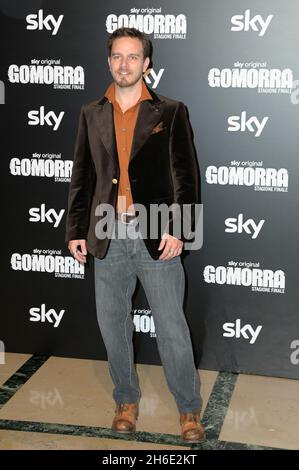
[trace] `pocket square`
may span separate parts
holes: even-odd
[[[151,134],[155,134],[160,132],[164,130],[165,129],[167,128],[163,126],[163,121],[162,121],[158,123],[152,130]]]

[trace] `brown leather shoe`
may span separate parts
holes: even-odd
[[[192,443],[193,442],[198,442],[205,438],[205,432],[204,428],[200,422],[200,413],[190,412],[184,414],[180,414],[180,421],[182,432],[181,436],[184,441]]]
[[[116,405],[115,416],[112,425],[112,430],[123,433],[130,433],[136,431],[136,421],[138,417],[138,403],[125,403]]]

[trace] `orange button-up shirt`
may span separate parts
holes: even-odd
[[[117,206],[116,210],[119,212],[128,212],[128,208],[133,205],[133,201],[129,177],[128,170],[135,126],[141,102],[152,98],[143,80],[142,81],[142,90],[141,95],[135,105],[123,112],[115,97],[115,85],[113,81],[104,94],[112,104],[114,111],[114,122],[116,138],[118,156],[120,171]],[[131,208],[130,213],[133,213]]]

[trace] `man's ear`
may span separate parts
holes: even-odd
[[[145,73],[148,68],[150,61],[149,57],[147,57],[144,62],[143,69],[143,73]]]
[[[110,65],[110,57],[108,57],[108,62],[109,70],[111,68]]]

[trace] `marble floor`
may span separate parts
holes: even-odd
[[[147,365],[138,365],[137,369],[142,393],[137,432],[130,435],[117,434],[110,429],[115,407],[112,397],[112,386],[106,362],[102,361],[28,355],[24,354],[5,353],[5,364],[0,364],[0,450],[68,450],[73,449],[96,450],[129,450],[246,449],[299,449],[299,381],[250,375],[242,375],[204,370],[199,370],[202,386],[203,405],[202,419],[207,431],[207,439],[200,444],[187,445],[180,440],[180,429],[176,407],[173,398],[168,389],[161,366]]]

